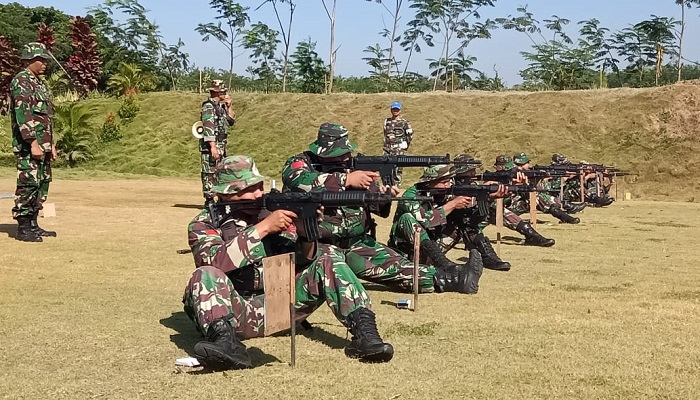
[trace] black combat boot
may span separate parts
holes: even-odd
[[[195,357],[205,367],[215,370],[244,369],[253,367],[250,358],[246,351],[246,347],[236,336],[233,328],[227,319],[222,318],[214,321],[209,325],[206,336],[206,340],[197,343],[194,348]]]
[[[562,203],[563,210],[570,214],[574,214],[582,211],[586,208],[587,204],[585,202],[583,203],[573,203],[566,201]]]
[[[581,221],[580,220],[579,218],[573,217],[565,212],[559,208],[555,207],[550,207],[549,212],[550,214],[554,216],[562,222],[570,224],[577,224]]]
[[[359,359],[366,362],[387,362],[392,359],[394,351],[392,345],[383,341],[377,330],[375,314],[369,308],[359,308],[348,315],[348,328],[352,335],[352,339],[349,345],[345,349],[346,356]]]
[[[31,222],[31,216],[22,216],[18,217],[17,216],[18,226],[17,234],[15,238],[19,241],[32,242],[41,242],[44,240],[32,229]]]
[[[476,294],[479,288],[478,283],[483,271],[484,266],[481,254],[478,250],[472,248],[469,252],[469,260],[464,266],[465,271],[467,276],[466,281],[466,285],[467,289],[464,293],[472,294]]]
[[[45,230],[38,226],[37,218],[38,214],[38,212],[31,217],[31,228],[34,233],[38,236],[49,237],[56,237],[57,233],[54,231],[49,231]]]
[[[546,247],[550,247],[555,244],[555,240],[544,237],[534,230],[530,223],[522,221],[516,226],[516,231],[525,236],[525,240],[524,245]]]
[[[467,272],[463,266],[452,261],[447,258],[438,244],[431,240],[423,240],[420,245],[421,247],[421,254],[430,259],[436,271],[434,277],[434,288],[438,293],[447,292],[453,292],[468,293],[467,276]]]
[[[493,248],[489,239],[481,234],[477,234],[471,239],[475,247],[481,255],[484,268],[499,271],[509,271],[511,268],[511,263],[501,260]]]

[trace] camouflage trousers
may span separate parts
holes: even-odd
[[[13,219],[20,217],[31,216],[37,213],[43,208],[43,204],[47,197],[50,183],[52,179],[50,160],[51,154],[47,152],[42,160],[35,159],[30,156],[16,155],[17,167],[17,184],[15,194],[15,205],[12,210]]]
[[[400,291],[412,291],[414,270],[413,262],[408,259],[406,255],[378,242],[369,235],[365,235],[344,250],[346,262],[357,277],[370,282],[386,285]],[[425,265],[419,265],[419,291],[423,293],[433,292],[433,277],[436,271],[433,267]]]
[[[412,254],[414,247],[414,233],[419,232],[419,241],[430,240],[434,241],[439,245],[443,252],[447,252],[456,246],[459,242],[463,240],[464,227],[460,227],[458,224],[449,222],[445,225],[431,229],[427,229],[422,226],[412,214],[406,213],[401,216],[392,226],[390,235],[389,246],[407,254]],[[420,263],[426,263],[429,259],[423,254],[420,255]]]
[[[547,193],[543,192],[538,192],[536,198],[536,209],[547,214],[552,207],[561,208],[561,203],[558,198]],[[530,207],[529,199],[522,196],[515,196],[511,204],[511,210],[519,214],[527,213],[529,211]]]
[[[515,230],[519,223],[522,222],[522,218],[517,214],[507,207],[503,207],[503,226],[511,230]],[[489,214],[489,223],[495,225],[496,223],[496,204],[497,203],[493,202]]]
[[[201,171],[202,191],[205,199],[211,199],[215,196],[211,189],[216,182],[216,175],[217,161],[209,153],[201,153]],[[225,150],[219,147],[219,149],[221,156],[220,160],[226,157]]]
[[[612,197],[608,193],[611,186],[606,186],[599,182],[597,186],[596,179],[591,179],[585,183],[586,195],[586,200],[593,199],[598,196],[599,191],[601,197],[608,199]]]
[[[195,323],[203,335],[212,321],[222,318],[228,318],[235,330],[239,338],[245,339],[264,336],[265,316],[264,306],[265,294],[244,297],[236,291],[231,281],[222,270],[209,266],[204,266],[195,270],[185,290],[183,300],[185,312]],[[320,244],[316,260],[296,275],[296,301],[295,305],[297,321],[301,321],[326,302],[340,322],[347,326],[347,316],[358,308],[371,308],[370,296],[345,262],[343,254],[337,247]]]
[[[403,168],[399,167],[394,169],[393,174],[393,178],[395,182],[397,187],[401,187],[400,186],[402,179],[403,172]],[[405,151],[401,151],[387,152],[385,149],[384,153],[385,157],[387,155],[391,156],[394,155],[406,155]]]

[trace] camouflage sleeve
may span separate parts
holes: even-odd
[[[343,173],[321,173],[312,169],[305,157],[301,156],[295,156],[287,160],[282,172],[282,178],[284,186],[292,190],[309,192],[315,189],[324,189],[330,191],[339,191],[344,190],[347,174]]]
[[[432,228],[446,224],[447,220],[447,217],[443,206],[438,207],[424,206],[419,201],[409,200],[402,200],[398,202],[396,214],[401,215],[408,213],[413,215],[417,222],[427,229]],[[416,195],[415,186],[406,190],[403,197],[413,197]]]
[[[215,112],[213,104],[211,102],[207,102],[202,105],[201,112],[201,119],[203,126],[203,141],[207,142],[211,142],[216,140],[216,130],[217,128],[215,118]]]
[[[27,78],[22,76],[16,76],[11,83],[11,91],[14,102],[14,108],[12,111],[15,115],[19,130],[23,140],[29,142],[36,139],[36,131],[33,127],[42,122],[33,111],[34,105],[34,99],[31,93],[27,89],[30,84]]]
[[[193,253],[196,267],[207,266],[212,266],[221,270],[226,273],[258,261],[267,255],[264,246],[255,227],[250,225],[238,233],[238,235],[227,241],[222,238],[220,230],[213,227],[207,221],[197,218],[190,223],[188,230],[188,241]]]

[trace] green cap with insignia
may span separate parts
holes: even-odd
[[[513,162],[518,165],[523,165],[529,162],[530,160],[528,156],[525,153],[522,152],[514,154],[513,158]]]
[[[349,141],[347,129],[341,125],[327,122],[321,125],[318,132],[318,139],[310,145],[310,151],[320,157],[326,158],[337,157],[355,150],[356,149],[356,145]]]
[[[24,46],[23,47],[21,53],[21,60],[31,60],[37,58],[50,59],[46,49],[45,45],[41,43],[37,42],[31,42]]]
[[[440,164],[438,165],[433,165],[425,168],[422,176],[419,178],[418,183],[422,183],[445,178],[451,178],[455,176],[455,170],[451,166],[444,164]]]
[[[235,155],[224,158],[217,170],[217,180],[212,189],[214,193],[225,194],[235,194],[243,190],[248,187],[263,181],[266,178],[260,174],[252,158],[248,156],[240,155]]]

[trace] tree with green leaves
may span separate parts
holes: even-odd
[[[282,69],[282,92],[286,92],[287,88],[288,67],[289,59],[289,52],[291,41],[291,32],[294,13],[296,9],[296,3],[292,0],[266,0],[255,10],[257,10],[265,4],[270,3],[273,7],[277,21],[279,25],[284,46]],[[283,4],[287,4],[289,8],[289,14],[288,25],[286,29],[283,25],[277,5],[278,3]]]
[[[306,93],[323,93],[325,89],[325,78],[327,70],[323,61],[315,50],[316,42],[312,42],[310,36],[307,41],[299,42],[295,51],[290,57],[292,61],[291,68],[294,78],[294,84],[299,91]]]
[[[56,146],[58,150],[60,160],[66,163],[69,167],[73,167],[82,162],[92,159],[94,152],[94,138],[91,133],[93,129],[89,122],[94,115],[94,110],[88,109],[83,105],[76,103],[64,105],[56,105],[54,115],[54,120],[56,136]]]
[[[149,72],[143,71],[139,65],[134,63],[121,63],[118,69],[118,72],[110,76],[108,83],[108,89],[120,96],[126,96],[135,94],[144,91],[152,90],[155,87],[154,78]]]
[[[385,61],[386,65],[384,72],[386,77],[387,86],[390,84],[392,69],[394,66],[398,68],[398,63],[395,58],[395,43],[402,41],[402,35],[398,33],[399,20],[401,19],[400,12],[403,5],[403,0],[365,0],[372,2],[379,3],[390,16],[392,21],[391,30],[385,26],[380,33],[381,37],[388,38],[389,43],[388,54]],[[389,4],[391,4],[391,8],[389,8]]]
[[[679,41],[678,46],[678,82],[680,82],[682,78],[681,71],[682,73],[682,62],[683,60],[682,55],[682,51],[685,29],[686,23],[685,14],[686,8],[690,8],[694,5],[697,5],[700,9],[700,0],[674,0],[676,4],[680,6],[681,10],[680,32],[678,37]]]
[[[589,53],[594,55],[594,62],[599,73],[599,88],[604,87],[604,79],[606,75],[606,69],[609,67],[619,75],[618,60],[612,55],[612,46],[610,42],[606,37],[609,31],[609,28],[600,27],[600,21],[594,18],[578,22],[581,27],[579,32],[580,36],[578,42],[580,48]]]
[[[219,14],[215,18],[219,23],[199,23],[195,31],[202,35],[202,40],[206,42],[212,37],[220,42],[229,51],[230,59],[229,79],[228,84],[231,88],[231,82],[234,66],[236,40],[250,19],[247,13],[249,9],[231,0],[210,0],[210,7]],[[226,27],[223,26],[222,21],[226,23]]]
[[[277,44],[281,42],[277,38],[279,32],[270,28],[269,26],[261,22],[251,25],[251,29],[242,31],[242,37],[241,41],[244,48],[252,51],[250,55],[254,65],[250,67],[251,72],[264,82],[265,88],[265,92],[269,92],[271,84],[276,78],[276,69],[274,57],[277,49]]]
[[[680,23],[673,18],[652,15],[650,20],[643,21],[635,25],[634,29],[642,33],[646,39],[648,44],[652,45],[654,49],[655,59],[655,85],[658,86],[663,64],[664,53],[677,54],[676,48],[674,42],[674,33],[676,28]]]

